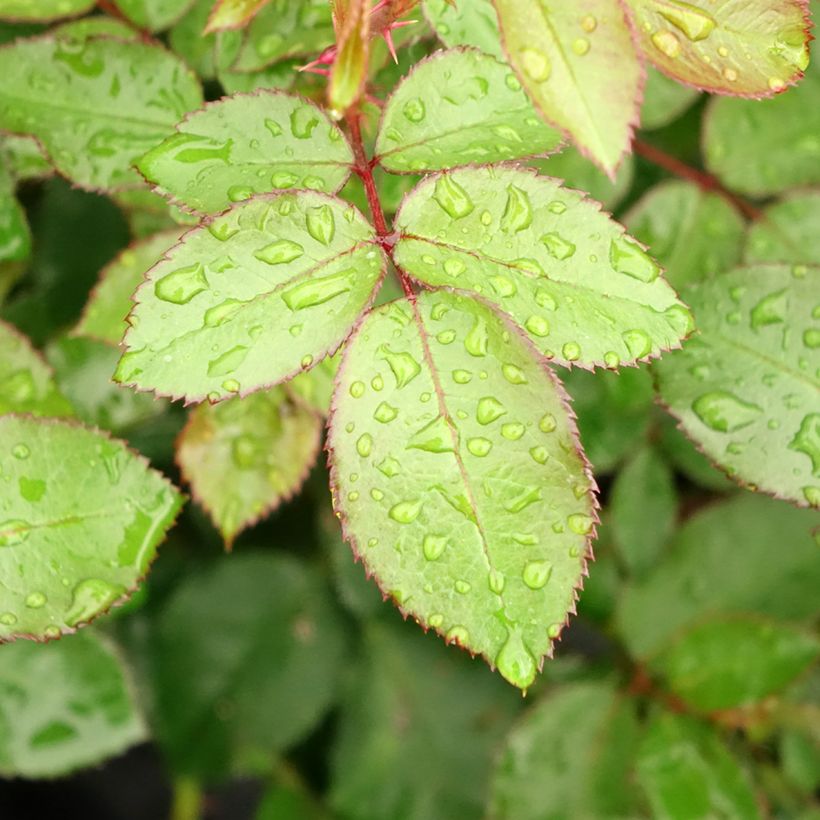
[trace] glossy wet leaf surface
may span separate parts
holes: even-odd
[[[691,316],[662,277],[660,266],[593,202],[547,178],[507,166],[458,170],[426,179],[407,197],[395,220],[400,238],[395,250],[396,263],[416,279],[433,286],[447,286],[473,292],[493,303],[524,329],[542,354],[559,362],[612,367],[658,355],[660,351],[678,345],[680,338],[691,329]]]
[[[539,363],[523,339],[484,305],[442,291],[420,295],[416,308],[404,299],[372,312],[348,344],[337,384],[329,438],[335,502],[354,550],[400,607],[453,642],[482,655],[511,683],[527,689],[564,625],[583,571],[595,514],[590,482],[564,398],[554,376]]]
[[[0,687],[4,694],[0,708],[0,772],[7,777],[52,777],[98,763],[146,739],[146,727],[135,703],[130,682],[119,654],[110,643],[90,630],[44,646],[22,641],[0,649]]]
[[[287,383],[286,389],[301,402],[322,416],[326,416],[329,412],[336,374],[341,360],[342,349],[332,356],[326,357],[310,370],[298,375]]]
[[[820,189],[792,192],[764,209],[763,217],[750,226],[746,236],[744,258],[747,263],[776,262],[820,265],[820,232],[816,229],[820,221]]]
[[[208,511],[217,527],[229,545],[240,531],[263,517],[298,491],[316,459],[320,441],[320,421],[315,413],[288,400],[282,387],[257,393],[242,400],[234,399],[215,406],[203,404],[192,410],[189,421],[177,443],[176,457],[185,479],[191,486],[194,496]]]
[[[115,4],[125,16],[139,27],[154,30],[164,30],[179,19],[193,4],[193,0],[114,0]]]
[[[385,106],[375,150],[381,164],[389,170],[401,172],[439,170],[478,162],[487,163],[549,153],[557,149],[562,135],[542,121],[508,65],[470,48],[437,53],[418,64],[393,93]]]
[[[182,504],[181,497],[168,482],[120,442],[77,425],[12,416],[0,417],[0,465],[2,469],[3,499],[0,512],[0,640],[19,638],[51,639],[71,631],[129,597],[155,557],[157,546]]]
[[[424,0],[423,5],[426,15],[441,41],[446,45],[451,47],[463,45],[473,46],[488,54],[503,59],[503,52],[501,47],[497,16],[492,0],[460,0],[454,4],[446,0]]]
[[[505,52],[527,92],[546,120],[570,135],[577,147],[611,175],[629,148],[633,126],[638,118],[641,69],[623,8],[617,0],[591,0],[580,9],[574,4],[552,4],[548,7],[537,0],[495,0]]]
[[[188,233],[151,272],[138,291],[125,342],[127,349],[115,376],[119,382],[153,390],[159,395],[215,400],[278,383],[309,367],[339,346],[362,309],[368,304],[385,265],[383,252],[373,243],[374,231],[352,206],[317,192],[262,196],[241,204]]]
[[[137,163],[142,174],[173,202],[202,213],[215,213],[256,194],[289,188],[312,189],[333,193],[343,185],[349,174],[353,156],[344,135],[322,110],[305,99],[270,91],[263,91],[252,95],[239,95],[217,101],[190,115],[175,128],[177,132],[147,154]]]
[[[759,97],[771,95],[798,81],[809,62],[806,5],[798,0],[748,0],[744,2],[711,2],[707,0],[626,0],[633,12],[643,51],[652,63],[674,79],[714,93]]]
[[[802,505],[820,506],[820,413],[816,402],[820,385],[820,303],[818,297],[820,270],[809,266],[764,265],[736,270],[686,291],[697,317],[699,332],[679,351],[666,358],[656,368],[661,400],[681,423],[686,433],[735,480]]]
[[[85,13],[94,5],[94,0],[0,0],[0,19],[17,22],[21,21],[44,22]]]
[[[202,104],[199,83],[183,63],[159,47],[140,43],[126,43],[111,39],[91,39],[85,42],[47,38],[22,40],[0,49],[0,74],[5,78],[0,92],[0,128],[36,136],[59,171],[82,187],[108,190],[139,186],[140,180],[131,163],[163,139],[186,112]]]

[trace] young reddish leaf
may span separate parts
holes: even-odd
[[[124,339],[126,349],[114,377],[116,381],[187,401],[218,400],[277,384],[310,367],[339,347],[362,310],[369,304],[386,265],[384,253],[375,242],[375,232],[353,206],[318,192],[301,192],[258,196],[208,220],[182,238],[151,271],[135,295],[136,304],[129,318],[131,326]]]
[[[688,435],[737,482],[805,506],[820,506],[820,414],[817,402],[820,379],[817,350],[820,345],[820,311],[817,306],[820,269],[806,266],[762,265],[728,273],[686,291],[698,319],[698,335],[656,367],[660,397]]]
[[[388,170],[396,172],[419,172],[445,169],[477,162],[483,163],[546,154],[558,149],[562,137],[541,120],[509,67],[497,60],[474,49],[460,49],[438,53],[417,65],[396,88],[386,103],[376,143],[377,160]]]
[[[184,479],[191,485],[194,496],[208,512],[229,547],[239,532],[266,516],[299,490],[316,458],[320,441],[320,420],[316,414],[290,401],[282,387],[256,393],[241,400],[235,399],[213,406],[202,404],[192,410],[187,424],[177,442],[177,457]]]
[[[545,356],[565,364],[612,367],[657,356],[661,351],[676,346],[692,328],[693,319],[661,275],[661,267],[607,215],[580,193],[562,188],[556,180],[510,166],[462,169],[424,179],[406,199],[394,222],[400,236],[394,253],[397,264],[418,280],[431,286],[448,286],[480,294],[518,323]]]
[[[15,22],[46,22],[67,17],[71,17],[86,13],[95,5],[94,0],[34,0],[0,0],[0,20]]]
[[[644,54],[662,71],[674,79],[710,92],[749,97],[769,96],[800,80],[809,62],[808,0],[750,0],[714,3],[710,0],[625,0],[634,14]]]
[[[538,0],[494,0],[498,14],[505,53],[529,95],[546,120],[569,135],[581,150],[612,177],[624,154],[629,150],[634,126],[638,123],[643,73],[633,41],[632,25],[620,0],[593,0],[580,6],[575,3],[552,3],[549,7]]]
[[[156,184],[156,190],[173,202],[202,213],[216,213],[255,194],[290,188],[312,189],[333,193],[343,186],[349,175],[353,154],[343,134],[321,109],[305,99],[275,91],[260,91],[252,95],[237,95],[208,104],[176,125],[176,133],[138,160],[138,168],[149,181]]]
[[[247,25],[254,17],[270,0],[216,0],[204,30],[205,34],[231,29],[242,28]]]
[[[73,631],[129,597],[155,557],[157,546],[182,505],[182,497],[168,481],[118,441],[75,424],[6,415],[0,419],[0,464],[7,480],[0,535],[0,641],[18,638],[51,639]]]
[[[112,0],[116,7],[130,20],[140,28],[155,31],[163,30],[169,27],[179,19],[193,4],[195,0]]]
[[[334,501],[356,554],[402,609],[453,642],[482,655],[516,686],[528,688],[571,612],[585,568],[596,517],[592,483],[562,389],[522,336],[482,303],[441,290],[389,304],[370,313],[347,344],[328,430]]]

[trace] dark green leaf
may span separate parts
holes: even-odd
[[[152,30],[162,30],[167,28],[179,19],[193,4],[194,0],[113,0],[117,7],[133,22],[141,28]]]
[[[651,130],[663,127],[673,121],[689,108],[698,96],[697,90],[678,83],[650,67],[648,68],[641,110],[641,128]]]

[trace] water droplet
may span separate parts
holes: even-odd
[[[18,519],[12,519],[0,522],[0,547],[9,547],[14,546],[23,542],[29,537],[31,526],[29,522]]]
[[[620,364],[620,358],[616,352],[612,351],[607,351],[604,356],[604,363],[607,368],[612,369],[616,369]]]
[[[508,632],[508,637],[495,659],[495,664],[500,674],[510,683],[525,690],[533,683],[536,675],[536,661],[524,643],[519,630],[513,630]]]
[[[486,426],[499,418],[507,412],[502,403],[493,397],[488,396],[480,399],[478,403],[476,416],[479,423]]]
[[[0,616],[0,624],[7,626],[12,626],[17,623],[17,617],[14,613],[10,612],[3,612]]]
[[[579,56],[584,56],[590,51],[590,43],[588,39],[582,37],[574,40],[572,44],[572,49],[575,54]]]
[[[636,329],[623,332],[622,337],[630,354],[633,358],[638,359],[648,356],[651,352],[651,341],[645,332]]]
[[[422,545],[423,556],[430,561],[438,560],[444,552],[448,545],[448,540],[446,536],[440,535],[429,534],[424,537]]]
[[[586,535],[591,532],[594,522],[590,516],[580,513],[572,514],[567,517],[567,523],[571,531],[580,535]]]
[[[207,372],[209,376],[216,376],[228,375],[241,365],[247,355],[249,349],[245,346],[240,345],[234,347],[222,355],[211,360],[208,365]]]
[[[215,327],[223,324],[230,320],[240,309],[244,303],[236,299],[226,299],[225,301],[207,310],[203,317],[203,325],[209,327]]]
[[[765,297],[758,302],[751,311],[751,327],[755,329],[785,321],[786,315],[788,309],[789,293],[788,289],[784,288]]]
[[[454,587],[456,591],[460,594],[466,594],[470,591],[472,587],[470,583],[465,580],[460,579],[455,582]]]
[[[456,334],[454,330],[448,329],[441,332],[437,334],[436,338],[439,343],[444,345],[451,344],[455,340]]]
[[[204,267],[200,262],[178,269],[164,276],[155,282],[154,289],[156,295],[160,300],[179,305],[188,303],[198,294],[208,289],[209,285],[205,276]]]
[[[488,455],[492,448],[492,442],[486,438],[480,437],[472,437],[467,442],[467,450],[473,455],[477,457],[484,457]]]
[[[505,78],[505,83],[510,90],[517,91],[521,90],[521,85],[517,78],[516,78],[514,74],[507,74]]]
[[[96,615],[108,609],[126,593],[125,588],[97,578],[89,578],[81,581],[74,587],[71,607],[66,616],[66,623],[72,627],[88,621]]]
[[[452,377],[454,382],[458,384],[465,384],[469,383],[472,379],[473,374],[469,371],[462,369],[457,369],[452,372]]]
[[[733,68],[729,67],[725,67],[722,72],[725,79],[730,82],[736,82],[738,78],[738,72]]]
[[[395,407],[386,402],[381,402],[375,410],[373,415],[374,419],[382,423],[388,423],[394,420],[398,414],[398,408]]]
[[[624,235],[611,240],[609,256],[610,263],[615,271],[632,277],[646,283],[652,283],[660,275],[660,266],[633,240],[629,236]]]
[[[656,48],[669,58],[674,59],[680,54],[681,48],[680,42],[676,35],[668,30],[664,29],[654,33],[651,37],[652,42]]]
[[[664,315],[677,332],[682,337],[687,336],[694,330],[695,326],[694,318],[690,310],[685,306],[681,304],[675,304],[664,310]]]
[[[422,121],[425,117],[425,106],[423,101],[419,98],[413,98],[406,103],[402,110],[405,118],[411,122],[418,123]]]
[[[254,257],[270,265],[275,265],[292,262],[302,256],[304,252],[303,246],[295,242],[285,239],[280,239],[254,252]]]
[[[550,326],[548,321],[544,318],[538,315],[531,315],[525,322],[525,328],[534,335],[541,338],[548,336],[550,331]]]
[[[384,383],[381,375],[377,374],[371,381],[371,386],[374,390],[378,392],[382,390],[384,386]]]
[[[22,475],[19,479],[18,484],[21,496],[27,501],[34,503],[39,502],[42,498],[46,491],[46,482],[39,479],[32,479]]]
[[[597,26],[597,22],[596,18],[592,15],[585,15],[581,20],[581,27],[585,32],[590,33],[594,31]]]
[[[413,501],[405,501],[399,502],[389,509],[388,515],[399,524],[409,524],[416,520],[422,509],[422,500],[415,500]]]
[[[326,246],[330,244],[335,234],[335,218],[332,209],[328,204],[308,208],[306,218],[306,226],[309,234],[318,242]]]
[[[500,276],[494,276],[490,278],[490,282],[493,288],[501,297],[506,298],[513,296],[517,293],[517,289],[514,283],[506,277]]]
[[[820,347],[820,330],[814,328],[806,330],[803,334],[803,344],[810,349],[815,349]]]
[[[466,628],[459,625],[455,625],[448,630],[445,637],[448,643],[452,642],[464,646],[468,646],[469,634]]]
[[[545,81],[549,78],[551,71],[551,66],[549,60],[545,54],[538,50],[533,48],[525,48],[520,51],[519,56],[524,73],[532,80],[539,83]]]
[[[443,210],[454,220],[462,218],[470,214],[474,209],[474,203],[468,194],[458,183],[454,182],[449,174],[443,174],[437,178],[435,186],[433,197]]]
[[[502,365],[502,373],[505,379],[510,383],[515,385],[526,384],[528,381],[523,371],[517,366],[511,363],[506,363]]]
[[[410,438],[405,449],[417,449],[433,453],[441,453],[454,452],[455,446],[453,431],[444,415],[440,415],[420,429]]]
[[[501,218],[501,229],[506,233],[510,234],[519,232],[529,227],[532,222],[532,208],[529,196],[527,192],[513,185],[509,185],[507,189],[507,199],[504,212]]]
[[[488,574],[488,584],[490,591],[498,595],[502,593],[505,587],[506,579],[502,572],[496,569],[492,569]]]
[[[809,457],[812,463],[813,472],[815,476],[820,476],[820,413],[811,413],[804,418],[798,431],[788,446],[792,450],[803,453]]]
[[[522,575],[524,582],[530,589],[537,590],[543,588],[547,583],[551,577],[553,566],[548,560],[534,560],[527,563],[524,568]]]
[[[733,432],[754,423],[763,412],[761,408],[754,404],[744,401],[731,392],[725,391],[713,391],[701,395],[692,403],[692,409],[701,421],[713,430],[720,432]]]
[[[770,89],[776,92],[783,91],[786,87],[786,83],[779,78],[775,77],[771,77],[768,81],[768,85]]]
[[[446,274],[453,277],[457,277],[463,273],[466,269],[466,264],[460,259],[456,257],[451,257],[444,261],[443,267]]]
[[[25,600],[25,604],[28,608],[37,609],[42,608],[47,602],[47,597],[44,593],[37,591],[28,594]]]
[[[555,259],[564,260],[572,257],[576,250],[576,246],[572,243],[562,237],[556,232],[551,232],[541,236],[540,241],[545,246],[547,250]]]
[[[221,385],[223,389],[230,393],[238,393],[240,390],[240,383],[235,379],[226,379]]]
[[[691,41],[700,41],[706,39],[716,27],[716,21],[706,12],[689,3],[672,0],[668,0],[665,4],[658,9],[658,13],[670,23],[678,29]]]
[[[325,277],[308,279],[292,286],[282,291],[281,297],[290,310],[294,311],[323,304],[351,290],[355,273],[351,268]]]
[[[482,357],[487,354],[488,346],[488,334],[485,320],[481,317],[477,316],[471,329],[465,338],[464,343],[465,348],[469,354],[475,357]]]
[[[264,125],[268,130],[273,137],[280,136],[283,132],[282,128],[277,122],[267,117],[264,121]]]
[[[557,422],[553,414],[547,413],[541,419],[539,423],[539,429],[545,433],[551,433],[557,428]]]
[[[525,429],[523,424],[516,422],[502,424],[501,431],[503,437],[509,440],[518,440],[524,435]]]
[[[558,638],[560,634],[562,629],[562,624],[554,623],[548,627],[547,632],[548,637],[553,640]]]
[[[816,486],[806,486],[802,488],[804,497],[809,504],[814,507],[820,507],[820,487]],[[2,616],[0,616],[0,622],[2,622]]]
[[[23,460],[27,459],[30,455],[30,449],[26,444],[21,442],[15,445],[12,449],[12,455],[19,460]]]
[[[377,351],[381,358],[385,360],[393,373],[396,383],[396,388],[403,388],[413,380],[421,371],[420,365],[413,356],[406,352],[395,353],[386,345],[381,345]]]
[[[254,189],[250,187],[242,185],[235,185],[228,188],[227,193],[228,199],[232,202],[240,202],[251,198],[255,193]]]
[[[541,489],[537,487],[524,487],[519,494],[508,501],[504,503],[504,508],[511,513],[517,513],[522,511],[527,507],[541,499]]]
[[[549,460],[549,452],[546,447],[540,445],[532,448],[529,451],[530,456],[538,463],[543,465]]]
[[[395,458],[388,456],[376,465],[378,470],[384,475],[389,478],[391,478],[401,473],[400,464]]]
[[[354,398],[360,398],[364,394],[365,390],[365,384],[361,381],[354,381],[351,385],[349,389],[350,395]]]
[[[319,125],[319,120],[315,108],[303,106],[294,110],[290,116],[291,133],[298,139],[309,139],[314,128]]]
[[[356,448],[359,455],[364,458],[368,457],[371,453],[373,440],[371,435],[367,433],[363,433],[357,441]]]
[[[568,361],[575,361],[579,359],[581,355],[581,350],[580,345],[575,342],[567,342],[562,347],[562,356]]]

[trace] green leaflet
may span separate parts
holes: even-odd
[[[193,4],[194,0],[113,0],[116,5],[127,18],[140,27],[154,31],[163,30],[169,27],[179,19]]]
[[[94,6],[94,0],[0,0],[0,20],[9,20],[15,22],[29,21],[34,22],[45,22],[86,13]]]
[[[178,235],[182,230],[179,226],[197,225],[201,217],[181,210],[178,206],[170,205],[163,197],[147,188],[140,188],[118,192],[111,197],[121,209],[128,222],[131,235],[136,241],[147,239],[154,235],[176,228]],[[95,298],[93,292],[89,299]],[[117,249],[122,254],[122,248]],[[118,318],[124,319],[124,314]],[[140,282],[136,281],[134,287]],[[107,264],[112,262],[108,259]]]
[[[619,0],[592,0],[585,2],[582,15],[575,4],[552,4],[548,7],[538,0],[495,0],[505,52],[527,92],[546,120],[570,135],[579,149],[612,176],[630,144],[633,127],[638,121],[642,69],[633,44],[632,33]]]
[[[70,416],[74,413],[71,405],[59,391],[50,369],[31,345],[29,341],[11,325],[0,322],[0,415],[10,413],[31,414],[37,416]]]
[[[338,347],[370,300],[384,270],[385,256],[374,242],[374,232],[354,207],[316,191],[254,197],[186,234],[150,272],[135,296],[136,302],[125,339],[126,350],[115,375],[115,380],[163,395],[213,401],[278,383],[311,366]]]
[[[820,269],[799,265],[760,265],[731,272],[686,291],[698,318],[699,333],[682,349],[661,362],[656,369],[659,394],[671,413],[679,419],[686,433],[736,481],[753,485],[755,489],[792,500],[799,505],[820,506],[820,415],[817,404],[820,373],[817,349],[820,345],[820,306],[817,299]]]
[[[394,172],[439,170],[478,162],[487,163],[549,153],[559,147],[562,136],[541,120],[509,67],[491,56],[471,49],[438,52],[416,66],[396,88],[385,105],[375,149],[378,160],[387,169]]]
[[[747,232],[744,258],[747,263],[780,262],[820,265],[820,232],[816,229],[820,221],[820,189],[792,192],[765,209],[763,217],[752,224]]]
[[[714,276],[736,265],[740,260],[744,221],[737,211],[723,198],[713,193],[706,193],[692,183],[680,181],[666,181],[653,188],[639,200],[624,217],[624,223],[637,238],[648,245],[664,266],[670,283],[677,288]]]
[[[213,8],[209,18],[206,30],[207,33],[225,29],[241,28],[247,25],[254,16],[269,0],[217,0],[213,4]]]
[[[289,401],[283,388],[273,388],[239,400],[235,399],[213,406],[202,404],[192,410],[189,421],[177,442],[176,457],[184,478],[191,485],[194,497],[202,504],[229,545],[239,532],[266,516],[280,504],[298,492],[317,456],[320,442],[321,424],[319,417],[309,410]]]
[[[748,777],[722,741],[713,727],[686,716],[661,711],[654,716],[642,741],[637,763],[637,779],[652,809],[652,817],[658,820],[678,820],[683,817],[699,818],[726,817],[754,820],[762,817]]]
[[[474,46],[488,54],[503,59],[498,26],[498,19],[492,0],[459,0],[455,3],[451,3],[447,0],[423,0],[424,9],[429,20],[440,40],[449,47],[464,45]]]
[[[640,816],[630,781],[638,740],[638,727],[634,701],[608,683],[584,682],[559,687],[524,714],[507,738],[504,750],[498,760],[493,781],[489,815],[494,820],[541,820],[545,818],[620,818]]]
[[[300,64],[299,58],[293,58],[273,64],[256,72],[239,72],[223,67],[221,63],[217,66],[217,78],[227,94],[249,93],[262,89],[285,90],[292,89],[298,77],[297,70]],[[228,33],[223,33],[220,40],[223,42]]]
[[[416,818],[420,820],[471,820],[483,817],[493,758],[521,701],[500,680],[467,658],[446,650],[431,636],[422,635],[414,626],[391,619],[369,621],[363,632],[364,659],[352,673],[343,699],[337,739],[331,758],[332,774],[330,803],[340,816],[353,820],[384,820],[388,818]]]
[[[349,175],[354,156],[342,133],[321,109],[304,99],[273,91],[261,91],[251,96],[239,95],[217,101],[190,115],[176,126],[177,133],[146,154],[138,163],[139,169],[149,181],[156,184],[159,192],[174,202],[203,213],[215,213],[256,194],[287,188],[308,188],[332,193],[341,188]]]
[[[641,128],[647,130],[653,130],[667,125],[675,120],[688,109],[699,95],[697,90],[686,86],[668,78],[663,74],[648,66],[641,110]]]
[[[216,73],[215,52],[217,38],[215,34],[204,35],[203,33],[214,5],[214,0],[195,0],[194,5],[168,32],[168,41],[171,49],[182,57],[203,80],[213,79]]]
[[[38,143],[33,137],[9,134],[0,136],[0,157],[10,176],[17,181],[41,179],[50,175],[52,170]]]
[[[157,545],[183,502],[177,490],[120,442],[76,425],[12,416],[0,417],[0,464],[7,488],[0,526],[0,639],[28,638],[49,639],[74,630],[128,598],[154,558]]]
[[[182,230],[174,229],[159,233],[136,242],[123,251],[101,271],[99,281],[86,304],[83,315],[72,333],[117,345],[121,340],[128,326],[125,319],[132,306],[131,296],[142,281],[147,271],[162,258],[166,251],[178,241]]]
[[[325,357],[313,368],[296,376],[286,384],[286,389],[299,400],[321,416],[326,416],[329,411],[335,378],[341,358],[341,350],[332,356]],[[384,291],[380,291],[380,297]]]
[[[768,96],[799,80],[809,63],[807,5],[799,0],[747,0],[741,3],[714,4],[704,0],[626,0],[635,17],[636,28],[645,54],[652,63],[672,78],[710,92],[752,97]]]
[[[816,515],[761,496],[745,493],[731,500],[711,505],[690,518],[674,537],[662,559],[645,578],[627,588],[621,598],[617,619],[618,632],[635,658],[645,658],[663,650],[678,632],[709,614],[754,612],[780,619],[812,621],[816,615],[816,590],[820,584],[820,564],[816,543],[809,530],[816,525]],[[772,544],[782,544],[782,549],[773,550]]]
[[[555,377],[536,360],[529,345],[483,304],[443,291],[419,295],[416,305],[402,299],[371,312],[348,343],[337,383],[329,439],[335,504],[356,553],[401,608],[454,643],[481,654],[513,684],[527,689],[573,608],[595,519],[595,502],[572,420]]]
[[[29,259],[31,252],[31,236],[25,212],[16,197],[14,182],[4,164],[0,166],[0,304],[6,291],[23,269],[24,264]],[[1,150],[4,146],[0,143],[0,162],[6,160]]]
[[[84,41],[91,37],[110,37],[128,41],[138,41],[140,37],[140,32],[127,22],[105,16],[91,16],[63,23],[51,29],[50,33],[57,38]]]
[[[759,197],[783,192],[792,188],[820,183],[820,137],[820,60],[815,60],[810,66],[803,80],[794,88],[772,100],[754,101],[715,98],[710,101],[703,120],[703,149],[706,165],[730,190]]]
[[[500,166],[459,170],[425,179],[405,200],[394,222],[401,237],[395,249],[396,263],[419,281],[436,286],[448,286],[481,294],[527,331],[534,344],[547,357],[564,364],[612,367],[657,356],[663,350],[675,347],[692,328],[692,317],[662,277],[660,267],[620,226],[577,192],[563,189],[558,182],[526,170]]]
[[[0,688],[5,694],[0,705],[0,772],[5,777],[43,778],[56,776],[99,763],[146,739],[147,734],[143,719],[134,703],[125,669],[115,649],[92,631],[84,632],[44,646],[23,641],[2,647],[0,654]]]
[[[727,709],[753,704],[782,689],[804,671],[820,654],[820,641],[810,633],[779,622],[754,617],[720,617],[698,623],[684,632],[651,663],[653,671],[664,678],[669,689],[697,710],[705,712]]]
[[[186,112],[201,105],[202,97],[198,82],[182,62],[155,45],[106,39],[93,39],[83,42],[45,37],[31,40],[21,40],[0,49],[0,75],[4,78],[0,93],[0,128],[37,136],[57,169],[72,181],[84,187],[108,190],[139,186],[139,178],[131,163],[164,138]]]
[[[343,620],[319,574],[300,560],[284,555],[257,553],[221,558],[204,573],[191,574],[179,584],[154,624],[150,646],[153,676],[156,736],[176,771],[209,779],[223,778],[228,774],[268,774],[278,754],[303,738],[318,722],[334,700],[346,651]]]

